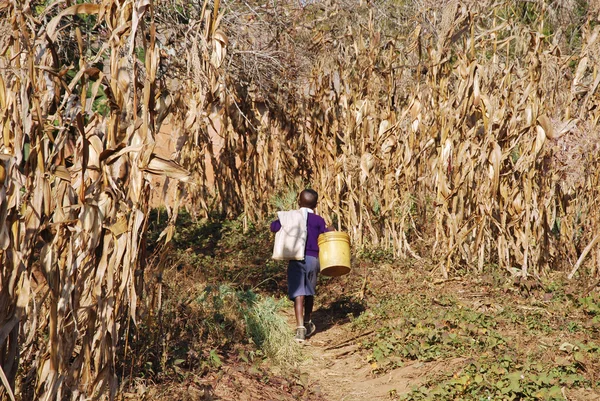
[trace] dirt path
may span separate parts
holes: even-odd
[[[321,394],[327,401],[346,401],[389,400],[391,395],[402,394],[410,391],[412,387],[420,384],[428,374],[448,367],[448,363],[442,362],[423,363],[418,361],[407,363],[402,366],[382,375],[375,375],[372,371],[372,366],[360,350],[360,341],[364,338],[363,333],[350,332],[349,323],[331,324],[321,316],[314,319],[317,326],[317,333],[301,345],[306,358],[300,366],[301,374],[308,377],[307,383],[316,394]],[[285,314],[293,327],[293,317],[291,313]],[[318,309],[314,316],[319,316]]]
[[[335,326],[326,331],[317,334],[306,343],[305,349],[307,357],[301,368],[310,378],[309,382],[318,387],[326,399],[333,401],[389,400],[391,391],[404,392],[409,390],[411,385],[416,384],[415,377],[418,372],[413,366],[406,366],[382,377],[373,377],[371,366],[364,357],[358,351],[359,346],[356,341],[343,341],[348,336],[343,327]]]

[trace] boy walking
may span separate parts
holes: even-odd
[[[302,342],[315,333],[316,328],[311,319],[317,282],[317,277],[320,270],[319,259],[319,249],[317,239],[320,234],[328,231],[324,219],[314,213],[318,200],[318,193],[311,189],[305,189],[300,193],[298,202],[300,209],[306,217],[306,239],[304,255],[304,260],[289,260],[287,273],[288,285],[288,298],[294,302],[294,308],[297,327],[295,341]],[[272,222],[270,228],[271,232],[278,232],[283,226],[279,219]]]

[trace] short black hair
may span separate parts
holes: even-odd
[[[305,189],[300,193],[299,197],[299,201],[298,202],[300,207],[306,207],[314,209],[316,207],[318,199],[318,193],[312,189]]]

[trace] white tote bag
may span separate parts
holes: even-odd
[[[293,210],[289,211],[279,211],[277,214],[282,227],[275,235],[273,254],[272,259],[277,260],[304,260],[305,256],[305,250],[307,235],[307,217],[302,210]]]

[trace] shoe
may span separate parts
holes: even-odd
[[[304,323],[307,331],[305,336],[306,338],[310,337],[316,332],[316,328],[315,324],[311,321],[307,322]]]
[[[306,337],[306,328],[303,326],[299,326],[301,327],[297,327],[296,331],[295,340],[296,341],[300,343],[304,342]]]

